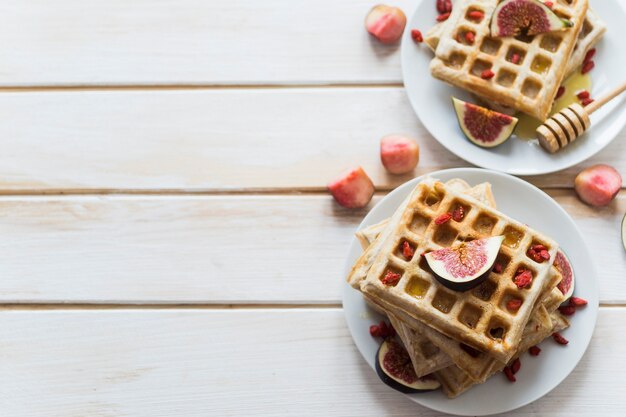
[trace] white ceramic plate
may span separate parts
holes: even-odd
[[[472,185],[487,181],[491,183],[498,207],[502,212],[554,238],[572,261],[576,277],[575,294],[588,300],[589,304],[572,317],[571,327],[562,333],[571,342],[566,346],[560,346],[550,339],[541,344],[542,353],[537,357],[522,356],[522,367],[517,376],[516,384],[509,383],[502,374],[495,375],[484,384],[475,387],[455,399],[449,399],[439,391],[406,395],[412,400],[426,407],[442,412],[460,415],[486,415],[506,412],[533,402],[548,393],[569,375],[583,355],[591,339],[598,312],[598,292],[595,269],[583,237],[568,214],[550,197],[535,187],[517,178],[505,174],[474,168],[460,168],[431,173],[433,177],[445,181],[454,178],[462,178]],[[369,308],[358,291],[345,284],[343,295],[343,305],[350,331],[358,349],[373,369],[379,341],[369,335],[369,326],[383,319]],[[397,208],[419,181],[415,179],[397,188],[376,205],[358,227],[364,228],[391,216]],[[357,240],[353,238],[344,270],[345,277],[362,251]]]
[[[565,149],[553,155],[544,152],[537,141],[524,141],[514,137],[495,149],[480,148],[467,140],[459,128],[450,97],[454,96],[472,102],[470,96],[460,89],[452,87],[431,77],[428,69],[432,54],[425,44],[417,46],[410,37],[410,30],[406,30],[402,42],[402,64],[404,83],[412,106],[427,130],[447,149],[467,161],[478,166],[518,175],[538,175],[562,170],[588,159],[609,144],[623,128],[626,123],[625,97],[617,98],[592,115],[592,127],[585,135]],[[590,0],[590,5],[607,24],[608,31],[597,47],[596,66],[591,73],[593,81],[593,97],[600,97],[626,80],[626,24],[626,2],[618,0]],[[435,22],[436,13],[434,0],[420,1],[406,29],[419,28],[425,33]]]

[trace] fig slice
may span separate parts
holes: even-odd
[[[446,287],[455,291],[466,291],[475,287],[483,282],[488,276],[498,255],[504,236],[493,237],[465,242],[453,247],[440,249],[426,254],[425,258],[431,270],[439,282]]]
[[[434,390],[440,388],[440,383],[433,377],[429,375],[419,378],[417,377],[409,355],[405,348],[396,340],[392,338],[386,338],[377,351],[375,368],[378,375],[385,384],[403,393],[416,393]]]
[[[499,113],[477,105],[465,102],[453,97],[453,103],[461,130],[470,141],[479,146],[487,148],[491,148],[502,144],[510,138],[518,122],[517,118],[505,114]]]
[[[557,287],[564,295],[565,299],[569,299],[573,295],[575,284],[575,277],[574,272],[569,259],[562,250],[558,250],[554,262],[554,267],[558,270],[562,277],[562,278]]]
[[[571,27],[571,22],[560,18],[548,7],[543,3],[537,0],[503,0],[496,8],[493,14],[491,24],[491,36],[496,37],[531,36],[543,33],[564,30]]]

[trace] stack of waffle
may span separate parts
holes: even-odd
[[[427,35],[425,41],[433,50],[435,54],[430,66],[431,72],[434,77],[477,95],[485,104],[494,103],[494,110],[505,108],[523,112],[543,121],[549,116],[553,102],[564,79],[581,65],[587,52],[600,40],[606,30],[606,26],[588,6],[588,0],[560,0],[551,2],[553,11],[562,18],[573,23],[569,29],[532,36],[506,37],[492,37],[490,31],[491,17],[500,0],[457,0],[448,20],[435,26]],[[485,70],[491,70],[494,74],[493,78],[486,79],[481,76]],[[478,20],[471,17],[474,11],[483,12],[484,17]],[[473,34],[468,42],[466,35],[469,31]]]
[[[562,277],[553,264],[559,245],[548,237],[498,212],[490,185],[486,183],[473,187],[458,179],[444,183],[431,179],[421,182],[390,219],[361,231],[357,235],[365,250],[355,264],[347,281],[363,293],[364,297],[374,308],[387,315],[409,353],[418,377],[433,374],[439,380],[446,395],[454,397],[498,372],[519,355],[555,332],[566,328],[569,324],[556,310],[565,297],[556,287]],[[491,272],[486,281],[466,292],[454,292],[440,284],[432,274],[422,254],[429,251],[455,246],[467,241],[501,235],[506,236],[495,262],[500,266]],[[541,243],[550,253],[550,260],[539,263],[527,256],[528,247]],[[531,271],[533,278],[530,286],[518,288],[513,279],[519,268]],[[459,207],[463,206],[464,216],[441,224],[435,220],[443,214],[452,212]],[[512,297],[523,300],[520,310],[512,312],[505,306]],[[403,250],[406,241],[414,250],[413,257],[408,258]],[[390,272],[401,278],[392,283],[384,279]]]

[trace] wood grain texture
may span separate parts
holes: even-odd
[[[80,197],[0,197],[0,264],[3,270],[0,285],[0,301],[7,303],[35,302],[114,303],[340,303],[345,257],[353,234],[366,212],[341,209],[326,195],[302,195],[298,196],[202,196],[152,197],[124,196]],[[588,241],[598,265],[602,266],[599,280],[602,303],[624,303],[626,299],[626,255],[619,239],[619,223],[626,209],[626,191],[610,208],[600,211],[588,208],[578,201],[571,191],[556,191],[554,196],[574,217]]]
[[[345,0],[338,2],[327,0],[258,1],[252,0],[205,1],[201,0],[112,0],[104,2],[93,0],[67,0],[52,2],[45,0],[33,0],[26,2],[8,2],[0,7],[0,38],[12,40],[0,46],[0,54],[3,58],[0,85],[9,86],[70,85],[177,85],[333,83],[400,82],[401,77],[399,48],[370,41],[364,27],[364,19],[373,2],[363,0]],[[409,16],[415,6],[410,0],[397,0],[394,4],[403,7]]]
[[[169,311],[35,312],[0,312],[0,369],[4,383],[0,384],[3,414],[11,416],[47,417],[53,416],[76,417],[80,416],[117,417],[136,416],[169,417],[269,415],[276,416],[307,415],[359,416],[441,416],[412,402],[383,384],[360,356],[348,332],[342,310]],[[626,308],[601,309],[594,339],[588,351],[573,373],[558,387],[544,398],[509,415],[516,417],[533,415],[566,417],[573,416],[624,415],[626,408],[621,388],[626,367],[621,347],[626,343],[626,333],[615,331],[626,319]]]
[[[361,164],[381,190],[391,189],[414,175],[392,176],[386,174],[379,160],[379,141],[382,136],[395,132],[403,132],[416,137],[421,147],[421,159],[416,175],[446,168],[468,165],[442,147],[427,133],[413,112],[402,88],[325,88],[317,89],[209,90],[187,91],[128,91],[0,93],[0,112],[9,123],[0,123],[0,193],[31,192],[126,190],[157,191],[163,190],[204,191],[279,189],[323,190],[327,182],[349,166]],[[608,148],[584,164],[609,163],[626,175],[626,131]],[[581,165],[562,172],[532,179],[536,185],[551,187],[570,186]]]

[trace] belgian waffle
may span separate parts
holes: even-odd
[[[410,357],[417,376],[419,378],[455,364],[451,358],[428,339],[421,336],[418,331],[407,326],[398,318],[387,311],[387,316],[405,346]]]
[[[555,2],[552,8],[557,15],[572,22],[572,26],[566,30],[536,35],[532,37],[506,37],[496,38],[490,36],[490,20],[499,0],[463,0],[455,3],[452,13],[439,38],[434,58],[430,65],[431,74],[436,78],[478,95],[483,98],[521,111],[541,120],[545,120],[548,116],[554,99],[566,73],[567,65],[582,27],[588,6],[588,0],[570,0]],[[468,14],[476,10],[484,11],[484,18],[478,21],[468,18]],[[483,79],[481,76],[485,70],[490,70],[496,75],[490,79]],[[473,42],[467,41],[466,33],[473,33]],[[514,54],[520,57],[516,64],[512,62]]]
[[[575,46],[567,65],[565,79],[572,74],[582,65],[586,54],[591,49],[601,40],[607,29],[605,22],[601,19],[593,9],[589,7]],[[445,21],[436,24],[429,30],[424,38],[424,41],[434,53],[440,38],[445,29],[445,25],[450,21]]]
[[[518,357],[532,346],[537,345],[552,333],[561,331],[569,327],[569,323],[563,316],[558,313],[552,313],[548,315],[545,309],[541,309],[538,313],[529,323],[524,330],[523,338],[515,357]],[[436,377],[442,385],[442,390],[448,397],[452,398],[456,397],[478,383],[470,378],[468,374],[456,366],[451,366],[435,373]],[[487,373],[487,379],[503,369],[505,364],[494,361]]]
[[[397,213],[393,216],[389,226],[368,249],[379,242],[380,250],[361,285],[362,292],[395,308],[397,312],[405,313],[402,319],[413,327],[417,327],[421,321],[426,322],[437,331],[506,362],[514,353],[533,308],[546,285],[549,270],[558,248],[557,244],[547,237],[479,202],[454,191],[442,184],[431,180],[420,184]],[[474,290],[463,293],[448,290],[436,281],[419,255],[408,261],[404,260],[398,252],[399,246],[405,241],[411,242],[419,253],[453,245],[465,240],[505,234],[505,240],[498,256],[498,262],[504,266],[500,274],[493,272],[480,293]],[[526,256],[527,247],[539,243],[543,244],[549,251],[552,260],[539,264]],[[459,205],[465,207],[466,217],[459,223],[452,221],[438,226],[434,220]],[[530,288],[520,289],[512,282],[518,266],[533,272],[533,281]],[[504,306],[511,297],[522,298],[524,302],[516,314],[510,314]],[[402,277],[395,286],[384,285],[381,280],[388,272],[397,273]]]

